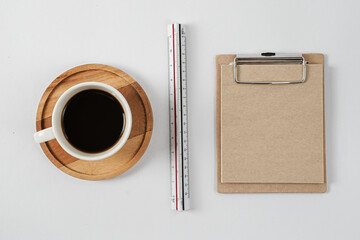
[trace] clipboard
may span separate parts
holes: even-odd
[[[265,53],[260,55],[245,56],[241,55],[220,55],[216,56],[217,97],[216,102],[217,156],[217,192],[222,193],[267,193],[276,192],[321,193],[326,192],[327,187],[326,178],[324,105],[324,56],[320,54],[280,55],[272,53]]]

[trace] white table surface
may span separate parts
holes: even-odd
[[[0,170],[0,239],[223,239],[360,239],[359,215],[360,193],[359,125],[360,117],[360,81],[359,77],[360,55],[360,5],[358,1],[278,1],[242,1],[238,0],[200,1],[192,0],[164,1],[89,1],[22,1],[0,0],[0,75],[1,83],[0,106],[1,111],[0,126],[1,165]],[[221,194],[216,193],[215,108],[215,55],[227,53],[258,53],[264,51],[287,52],[319,52],[325,54],[326,130],[328,192],[324,194]],[[93,182],[74,178],[57,169],[45,156],[33,139],[36,109],[42,94],[51,81],[68,69],[84,63],[101,63],[118,67],[133,76],[145,90],[152,104],[154,117],[154,131],[148,150],[136,165],[126,173],[109,180]],[[189,103],[192,211],[180,213],[170,210],[168,122],[167,23],[180,22],[187,26]]]

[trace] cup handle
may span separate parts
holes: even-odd
[[[34,134],[34,138],[37,143],[41,143],[54,139],[55,137],[53,129],[53,127],[52,127],[39,131]]]

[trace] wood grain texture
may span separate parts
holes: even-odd
[[[69,70],[57,77],[49,86],[44,93],[40,101],[36,117],[36,130],[39,131],[46,128],[51,127],[51,118],[53,109],[58,99],[64,91],[77,84],[84,82],[100,82],[105,83],[119,90],[127,100],[131,109],[133,121],[132,128],[129,138],[126,143],[117,153],[110,157],[102,160],[94,161],[89,161],[78,159],[70,155],[61,148],[56,139],[40,144],[45,154],[54,165],[61,170],[71,176],[87,180],[100,180],[112,178],[126,171],[134,165],[141,157],[149,144],[152,133],[153,122],[153,118],[151,106],[146,94],[139,84],[127,74],[116,68],[105,65],[97,64],[88,64],[76,67]]]

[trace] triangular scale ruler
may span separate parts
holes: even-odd
[[[184,27],[180,24],[171,24],[168,28],[169,68],[169,78],[170,126],[170,155],[171,177],[171,205],[172,209],[180,211],[187,210],[189,209],[189,200],[190,196],[189,187],[189,165],[188,142],[188,117],[187,89],[186,66],[186,40]]]

